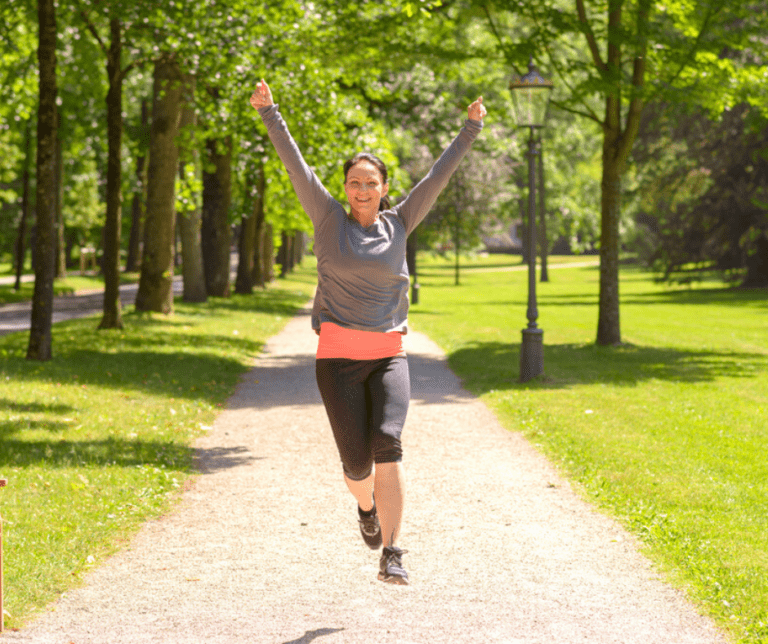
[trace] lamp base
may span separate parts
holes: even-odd
[[[526,382],[543,373],[543,330],[538,328],[534,329],[527,328],[522,330],[522,339],[520,359],[520,382]]]

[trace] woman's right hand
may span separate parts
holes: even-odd
[[[258,110],[263,107],[269,106],[274,104],[271,92],[263,78],[250,98],[250,102],[254,109]]]

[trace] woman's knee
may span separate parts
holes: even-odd
[[[381,463],[398,462],[402,460],[403,452],[399,435],[395,435],[382,432],[374,435],[372,442],[372,450],[375,463]]]
[[[364,462],[360,461],[346,462],[342,460],[344,475],[349,479],[353,481],[362,481],[370,477],[373,470],[373,459],[370,459]]]

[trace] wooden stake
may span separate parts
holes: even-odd
[[[3,566],[2,543],[2,518],[0,515],[0,633],[2,633],[4,629],[4,621],[3,598]],[[3,487],[7,485],[7,479],[0,479],[0,487]]]

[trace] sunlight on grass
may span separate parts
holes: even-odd
[[[192,442],[212,425],[220,409],[264,345],[305,304],[315,288],[312,258],[292,278],[275,282],[268,290],[192,305],[177,300],[172,316],[125,311],[123,331],[96,331],[100,316],[53,325],[53,360],[41,364],[25,360],[27,332],[0,337],[0,475],[10,481],[0,496],[4,524],[6,625],[16,627],[82,578],[82,574],[120,546],[144,521],[167,511],[192,471]]]
[[[729,289],[714,281],[672,287],[655,283],[653,276],[632,267],[622,268],[622,347],[608,348],[595,346],[599,270],[587,267],[552,270],[549,283],[538,283],[539,324],[544,330],[545,376],[527,384],[519,384],[520,330],[526,326],[527,273],[504,271],[462,274],[462,287],[453,287],[451,267],[445,264],[423,272],[421,279],[420,304],[411,308],[411,324],[437,341],[448,352],[450,364],[469,389],[484,398],[508,429],[522,432],[579,485],[585,494],[639,536],[652,560],[740,642],[768,642],[768,458],[768,334],[768,292]]]

